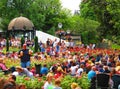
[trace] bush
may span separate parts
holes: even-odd
[[[111,48],[114,49],[120,49],[120,45],[114,44],[112,44]]]
[[[36,36],[34,40],[35,43],[34,52],[38,52],[38,37]]]
[[[62,89],[71,89],[71,84],[74,82],[78,82],[75,80],[77,79],[69,75],[67,75],[62,79],[61,84]]]
[[[83,89],[89,89],[90,85],[90,83],[88,79],[86,74],[84,75],[80,78],[73,77],[69,75],[67,75],[62,79],[61,84],[62,89],[71,89],[71,84],[74,82],[78,83],[79,86]]]
[[[16,84],[17,83],[18,84],[22,84],[26,86],[26,89],[42,89],[40,88],[44,85],[44,81],[42,79],[36,78],[31,79],[27,77],[21,76],[17,76]]]
[[[41,89],[41,88],[44,84],[44,80],[43,82],[42,78],[32,78],[30,79],[29,77],[21,76],[17,76],[16,79],[16,83],[18,86],[21,85],[25,85],[26,89]],[[4,73],[2,72],[0,72],[0,78],[2,78],[6,80],[8,80],[8,76],[4,75]]]
[[[21,37],[21,48],[25,42],[25,41],[24,37]]]
[[[89,89],[90,85],[90,80],[89,82],[88,78],[86,74],[81,77],[83,78],[79,78],[78,77],[77,82],[80,86],[82,89]]]
[[[10,51],[9,50],[9,39],[7,37],[6,44],[6,52]]]
[[[92,30],[90,31],[85,31],[81,33],[81,39],[84,44],[96,43],[99,42],[98,37],[99,39],[98,33],[96,31]]]
[[[15,52],[19,51],[19,48],[16,47],[12,48],[14,47],[9,47],[9,52],[11,52],[15,51]],[[7,48],[6,50],[7,47],[5,47],[5,49],[4,47],[2,51],[5,55],[7,51],[6,52]]]

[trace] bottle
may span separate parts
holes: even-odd
[[[20,56],[23,56],[23,51],[21,51],[20,54]]]

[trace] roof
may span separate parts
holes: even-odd
[[[20,17],[15,18],[12,20],[10,22],[8,26],[8,30],[34,30],[34,25],[33,24],[28,18],[20,16]]]

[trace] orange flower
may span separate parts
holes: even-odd
[[[42,79],[40,78],[38,78],[38,80],[40,83]]]
[[[28,77],[23,78],[26,80],[30,80],[30,78]]]

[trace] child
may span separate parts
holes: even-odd
[[[63,89],[60,87],[61,81],[58,79],[56,79],[55,81],[55,85],[54,89]]]

